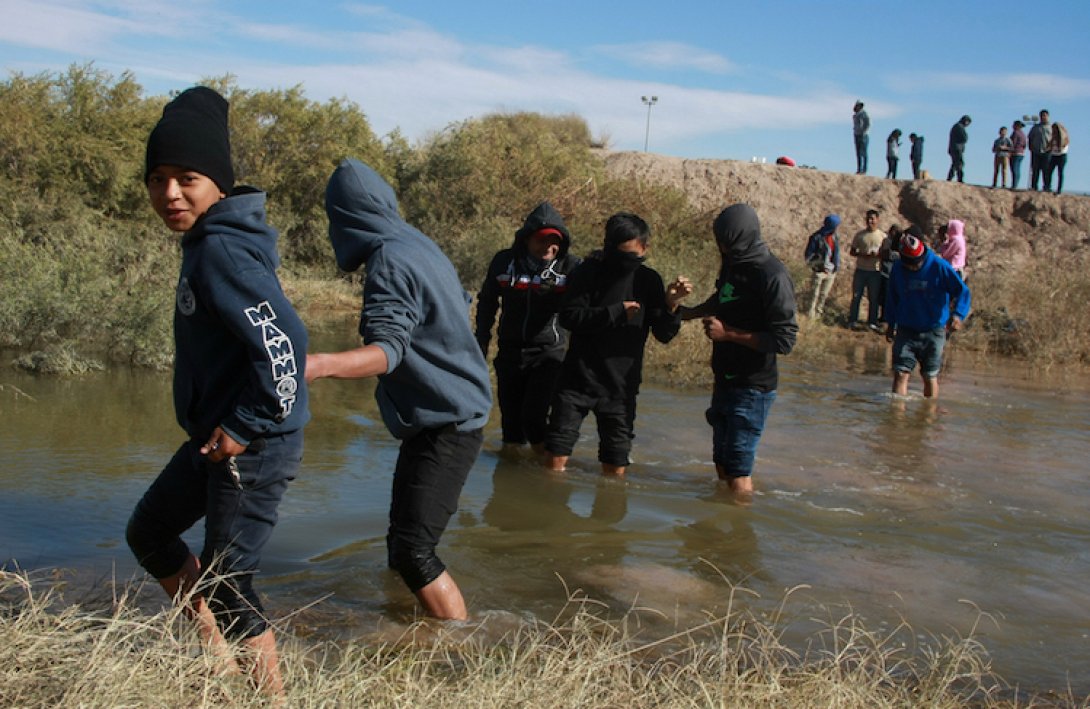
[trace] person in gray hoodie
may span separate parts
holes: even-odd
[[[326,201],[330,237],[338,266],[349,273],[367,265],[359,330],[364,345],[344,352],[308,354],[306,379],[378,377],[375,395],[384,423],[393,436],[402,441],[394,475],[387,548],[389,566],[399,573],[428,615],[441,619],[465,619],[468,613],[459,588],[434,550],[457,507],[460,492],[478,455],[492,403],[488,368],[469,323],[469,298],[454,267],[435,242],[401,219],[393,189],[372,169],[356,159],[343,160],[327,184]]]

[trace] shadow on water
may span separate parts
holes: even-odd
[[[440,551],[476,613],[553,619],[574,595],[592,598],[611,614],[647,607],[649,629],[695,624],[739,601],[759,615],[773,613],[791,588],[790,605],[800,617],[823,617],[849,606],[875,629],[894,626],[903,618],[921,633],[956,634],[971,629],[979,609],[996,617],[979,635],[1003,676],[1024,686],[1089,688],[1090,642],[1083,618],[1090,601],[1090,526],[1085,471],[1090,455],[1090,382],[1030,383],[1020,370],[956,364],[945,373],[940,404],[889,395],[888,348],[851,349],[834,369],[786,361],[780,392],[759,452],[756,502],[748,509],[731,504],[712,474],[705,394],[646,388],[640,397],[633,465],[626,481],[599,476],[592,425],[586,425],[568,474],[549,475],[527,456],[501,457],[495,418]],[[172,419],[169,374],[107,372],[64,382],[6,372],[0,377],[0,455],[0,556],[28,568],[66,567],[86,581],[139,576],[122,538],[131,507],[183,438]],[[303,470],[281,507],[281,520],[265,554],[262,586],[273,612],[291,616],[296,633],[359,637],[401,628],[418,613],[411,597],[386,565],[385,537],[392,471],[398,448],[380,422],[370,382],[320,382],[312,391],[313,410]]]

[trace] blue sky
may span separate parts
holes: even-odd
[[[786,155],[822,169],[854,172],[850,109],[857,98],[864,100],[872,120],[870,174],[885,174],[885,138],[894,127],[904,131],[900,176],[907,175],[908,133],[926,136],[924,168],[943,178],[949,165],[946,149],[949,127],[965,112],[973,117],[967,154],[967,181],[991,184],[991,146],[999,126],[1044,107],[1069,128],[1072,142],[1064,190],[1090,192],[1090,53],[1086,42],[1090,4],[1084,0],[961,2],[769,1],[697,0],[605,2],[556,0],[548,3],[403,0],[396,3],[113,0],[0,0],[0,61],[7,72],[56,72],[87,61],[116,75],[128,69],[151,95],[187,87],[205,76],[235,75],[243,88],[282,88],[300,84],[314,101],[343,96],[359,104],[380,136],[398,127],[409,139],[421,139],[453,122],[497,111],[526,110],[583,115],[595,135],[617,150],[643,150],[649,114],[640,96],[659,96],[650,116],[649,151],[684,157],[742,159]]]

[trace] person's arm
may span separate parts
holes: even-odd
[[[371,344],[347,351],[328,353],[311,353],[307,355],[306,374],[307,382],[320,378],[359,379],[386,373],[388,366],[388,360],[385,350],[377,345]]]
[[[948,326],[949,331],[956,331],[960,329],[963,322],[968,316],[971,308],[971,294],[969,288],[951,267],[945,275],[946,288],[950,296],[951,317]]]
[[[285,420],[294,410],[298,392],[304,387],[306,329],[281,289],[272,268],[241,250],[229,249],[220,236],[208,236],[202,255],[204,289],[200,295],[247,351],[247,364],[237,375],[247,381],[229,411],[202,450],[215,462],[243,452],[251,442]]]
[[[661,278],[658,274],[650,271],[654,278],[646,280],[655,291],[651,294],[652,301],[648,307],[650,322],[651,333],[657,340],[665,344],[674,338],[680,330],[681,318],[678,310],[681,299],[691,293],[692,287],[687,278],[680,276],[664,288]]]
[[[392,371],[399,365],[410,345],[413,331],[421,318],[415,294],[418,290],[414,283],[412,274],[403,270],[399,271],[376,259],[374,263],[369,262],[364,294],[364,307],[361,316],[361,331],[365,345],[349,350],[330,353],[310,353],[307,358],[307,379],[328,378],[355,379],[381,375]]]
[[[714,314],[718,298],[718,292],[713,292],[706,301],[696,306],[691,307],[682,305],[678,307],[678,313],[682,321],[684,321],[707,317]]]
[[[766,285],[762,298],[762,304],[768,329],[760,331],[749,331],[726,325],[714,316],[705,317],[703,321],[706,335],[713,341],[734,343],[756,351],[766,353],[789,354],[795,345],[798,330],[794,292],[790,279],[785,272],[773,276]]]
[[[568,288],[562,301],[558,319],[561,326],[574,333],[585,332],[592,332],[624,325],[628,319],[628,309],[640,307],[635,301],[609,303],[604,305],[599,305],[592,303],[595,281],[600,274],[600,261],[587,260],[572,272]]]
[[[475,337],[483,355],[487,358],[492,330],[500,305],[500,289],[497,279],[500,270],[497,266],[504,252],[500,252],[493,259],[477,297],[475,320]]]

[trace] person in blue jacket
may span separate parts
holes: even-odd
[[[378,377],[375,395],[386,428],[402,443],[395,467],[387,544],[389,566],[398,573],[429,615],[438,619],[465,620],[468,614],[461,591],[434,550],[457,507],[459,495],[478,456],[492,403],[489,370],[469,324],[469,298],[454,267],[435,242],[401,219],[394,191],[377,172],[356,159],[343,160],[327,184],[326,201],[330,238],[339,268],[351,272],[367,265],[359,330],[364,345],[344,352],[308,354],[307,379]]]
[[[281,686],[274,635],[253,584],[263,549],[274,528],[280,499],[299,468],[303,450],[303,428],[309,418],[304,372],[307,332],[277,281],[277,232],[265,222],[265,194],[249,187],[235,187],[228,131],[228,102],[212,89],[195,86],[171,100],[148,138],[144,176],[153,208],[169,229],[181,235],[182,263],[176,291],[174,387],[175,416],[188,437],[138,503],[127,526],[127,541],[138,561],[174,599],[185,599],[206,643],[235,667],[223,637],[242,642],[252,679],[269,693],[279,694]],[[180,535],[204,517],[206,538],[199,558],[190,551]]]
[[[922,231],[914,225],[907,229],[900,243],[900,259],[892,263],[886,305],[887,330],[885,339],[893,343],[893,359],[894,375],[892,391],[900,395],[907,394],[909,376],[918,363],[926,398],[936,398],[939,392],[938,378],[948,334],[959,330],[970,312],[971,298],[969,289],[953,267],[924,244]]]

